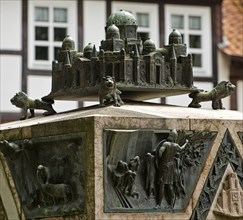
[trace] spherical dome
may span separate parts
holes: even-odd
[[[144,43],[144,47],[154,47],[155,49],[155,44],[153,40],[149,39],[147,39]]]
[[[94,44],[92,43],[88,43],[88,45],[84,48],[84,52],[92,52],[93,50]]]
[[[154,41],[150,39],[148,39],[144,42],[143,47],[143,53],[146,54],[151,53],[149,52],[154,52],[156,48],[155,45]]]
[[[120,34],[119,29],[115,24],[110,25],[107,29],[107,39],[109,39],[113,38],[118,39],[120,38]]]
[[[64,39],[62,45],[62,49],[65,50],[75,50],[75,44],[74,40],[69,36],[71,35],[67,35]]]
[[[119,28],[114,24],[110,25],[107,29],[107,33],[119,33]]]
[[[172,29],[174,30],[170,33],[169,37],[181,37],[181,36],[180,32],[175,29]]]
[[[180,33],[180,32],[175,29],[172,29],[174,30],[170,33],[169,38],[169,44],[182,44],[182,37]]]
[[[119,11],[114,13],[109,16],[107,22],[107,27],[111,25],[111,24],[115,24],[116,26],[127,25],[137,25],[137,22],[134,16],[134,15],[127,11],[121,10]]]

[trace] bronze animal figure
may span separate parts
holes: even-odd
[[[12,104],[19,108],[23,109],[23,113],[20,119],[21,120],[23,120],[27,118],[27,113],[29,109],[31,115],[30,116],[29,118],[31,118],[35,116],[34,109],[40,109],[45,110],[47,111],[42,114],[45,115],[51,115],[56,113],[57,112],[53,109],[52,105],[54,102],[55,101],[50,102],[44,101],[42,101],[38,99],[32,99],[27,96],[28,95],[23,92],[17,92],[14,97],[10,100]]]
[[[46,195],[50,196],[53,202],[53,205],[56,205],[59,199],[60,199],[64,200],[62,201],[65,205],[68,201],[69,195],[71,195],[71,189],[69,185],[63,183],[55,184],[47,183],[45,184],[41,184],[41,192]]]
[[[224,109],[221,99],[222,99],[230,95],[231,95],[232,92],[234,92],[236,87],[231,82],[227,81],[221,81],[219,84],[210,91],[200,92],[202,91],[196,91],[189,94],[189,97],[193,99],[191,103],[187,106],[189,107],[200,108],[201,106],[199,103],[201,102],[212,101],[212,108],[215,109]]]
[[[37,180],[40,186],[41,199],[45,206],[50,200],[52,201],[52,205],[56,205],[59,201],[65,204],[69,201],[68,200],[72,198],[72,195],[71,186],[64,183],[62,183],[54,184],[49,182],[50,178],[50,171],[48,167],[41,165],[40,164],[37,168]]]
[[[99,94],[100,106],[105,106],[105,101],[109,102],[113,101],[114,102],[114,106],[120,107],[120,106],[125,103],[121,100],[120,96],[121,92],[116,88],[116,84],[114,78],[110,76],[106,76],[102,78],[102,81],[99,90]]]

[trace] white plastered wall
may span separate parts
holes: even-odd
[[[218,51],[218,82],[225,81],[229,81],[230,69],[230,57],[224,54],[220,51]],[[225,108],[226,109],[230,109],[230,96],[223,99],[222,98],[223,105]]]
[[[22,69],[21,66],[22,60],[21,56],[13,55],[0,55],[0,77],[1,75],[0,82],[0,112],[17,112],[20,110],[11,104],[10,100],[15,94],[17,92],[21,91],[21,73]]]
[[[105,39],[105,35],[106,15],[106,1],[100,0],[91,0],[93,1],[88,0],[84,0],[83,5],[83,13],[84,11],[83,17],[84,21],[83,22],[83,31],[84,29],[83,36],[83,45],[81,45],[81,49],[88,45],[88,43],[92,43],[95,44],[97,50],[99,50],[100,42],[100,41]]]
[[[21,41],[22,43],[22,28],[21,24],[22,10],[22,0],[13,0],[9,1],[7,0],[0,0],[0,49],[5,50],[20,51],[22,48]],[[0,112],[16,112],[20,111],[10,103],[10,100],[15,93],[21,90],[21,79],[22,59],[20,55],[0,55]]]
[[[239,80],[237,83],[236,88],[237,86],[237,101],[238,105],[237,108],[238,106],[238,111],[239,111],[243,112],[243,80]],[[242,114],[242,118],[243,120],[243,116]]]
[[[40,99],[44,96],[48,95],[51,91],[51,77],[49,76],[36,76],[30,75],[31,76],[28,76],[27,84],[28,82],[28,87],[27,91],[29,96],[34,99]],[[75,109],[78,107],[78,103],[75,101],[63,101],[55,100],[55,105],[54,103],[53,107],[57,112],[61,112],[70,110]],[[36,112],[44,113],[43,112],[42,110],[36,110]]]
[[[106,1],[100,0],[91,0],[93,1],[88,0],[84,0],[83,5],[84,10],[83,19],[83,28],[84,32],[83,33],[83,45],[80,45],[82,49],[90,43],[91,43],[95,44],[96,50],[99,51],[100,41],[105,40],[105,36],[106,16]],[[85,106],[89,106],[98,104],[98,102],[92,102],[86,101],[82,104]]]
[[[20,0],[0,0],[0,37],[0,49],[9,50],[21,50],[22,32],[22,25],[21,27],[22,18],[21,20],[22,14],[22,8],[21,10],[22,1]]]

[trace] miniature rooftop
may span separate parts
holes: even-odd
[[[103,107],[93,106],[80,108],[76,110],[65,112],[60,113],[46,117],[44,116],[40,116],[21,121],[17,121],[4,124],[1,124],[0,130],[2,131],[17,128],[27,127],[29,126],[70,120],[81,118],[95,117],[112,118],[153,118],[176,119],[184,119],[189,120],[193,119],[212,120],[235,120],[242,121],[242,113],[237,111],[225,110],[198,109],[193,108],[181,107],[177,106],[163,105],[154,103],[144,102],[136,102],[132,101],[127,103],[119,108],[115,107],[111,105]]]
[[[66,100],[87,100],[91,101],[98,100],[98,91],[103,77],[110,76],[114,78],[118,89],[122,92],[122,98],[125,99],[140,101],[155,98],[191,93],[197,89],[193,85],[193,78],[192,55],[187,52],[187,47],[182,41],[182,36],[177,30],[173,30],[169,36],[169,44],[157,49],[152,39],[148,39],[143,42],[137,35],[137,31],[138,25],[135,17],[129,12],[122,10],[110,15],[107,21],[105,29],[106,39],[101,40],[99,47],[91,43],[86,46],[82,52],[75,50],[75,43],[69,35],[63,40],[62,47],[58,53],[57,59],[52,62],[52,90],[50,94],[42,98],[47,99]]]

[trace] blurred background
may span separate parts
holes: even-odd
[[[223,104],[226,109],[237,110],[243,112],[243,0],[146,0],[71,0],[67,1],[61,0],[0,0],[0,113],[0,124],[19,119],[21,110],[10,103],[10,99],[19,91],[24,91],[32,98],[40,98],[51,93],[51,73],[52,61],[56,59],[57,53],[62,44],[62,40],[69,34],[76,43],[76,50],[82,51],[88,43],[94,43],[98,50],[101,40],[105,39],[105,31],[106,21],[110,14],[121,9],[126,10],[134,14],[138,23],[138,35],[143,40],[150,38],[154,41],[157,48],[169,43],[168,37],[174,27],[181,33],[188,50],[193,56],[194,85],[200,89],[209,90],[223,80],[228,80],[237,86],[235,93],[223,100]],[[55,101],[54,107],[57,112],[67,111],[81,107],[96,104],[91,102]],[[191,100],[187,95],[182,95],[161,99],[149,100],[155,102],[183,106],[187,106]],[[211,102],[202,103],[202,108],[211,108]]]

